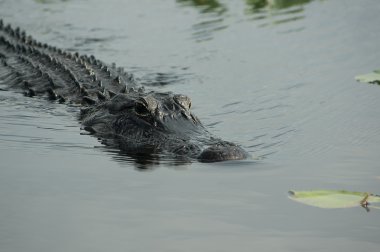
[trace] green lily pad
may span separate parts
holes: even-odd
[[[289,191],[289,198],[300,203],[316,207],[333,209],[334,208],[348,208],[360,206],[367,208],[367,207],[371,207],[371,204],[380,203],[380,196],[369,193],[361,192],[353,192],[341,190],[314,190],[312,191]],[[374,206],[373,208],[379,208]]]
[[[360,75],[356,76],[355,79],[360,82],[375,84],[379,84],[380,86],[380,69],[378,70],[376,70],[371,73]]]

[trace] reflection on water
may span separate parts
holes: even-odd
[[[96,149],[109,154],[112,158],[112,160],[116,161],[120,166],[124,167],[129,168],[133,166],[135,170],[143,172],[148,171],[153,171],[163,167],[172,169],[177,170],[186,170],[192,167],[193,162],[199,162],[190,159],[184,156],[180,156],[169,153],[127,153],[119,149],[116,149],[112,147],[102,145],[97,147]],[[229,169],[232,167],[236,168],[237,167],[241,168],[245,167],[249,169],[254,165],[262,161],[250,157],[244,160],[231,160],[223,162],[214,163],[210,163],[206,165],[218,167],[216,168],[220,169],[223,167]]]
[[[196,8],[202,14],[200,18],[201,21],[197,23],[192,26],[193,31],[192,34],[195,40],[199,42],[209,40],[213,38],[213,33],[227,28],[227,25],[224,24],[224,20],[223,16],[228,10],[227,6],[223,5],[215,0],[177,0],[178,4],[179,2],[181,6],[191,6]]]
[[[198,41],[204,41],[209,40],[213,38],[212,34],[218,31],[226,29],[228,26],[223,24],[223,18],[212,18],[193,25],[193,37]]]
[[[151,171],[156,169],[159,167],[164,166],[169,168],[180,169],[182,170],[192,163],[192,161],[184,157],[174,156],[173,154],[153,153],[155,152],[149,153],[128,153],[124,151],[110,147],[106,146],[99,146],[98,149],[105,152],[109,153],[112,157],[113,160],[117,161],[120,165],[128,167],[132,164],[136,170],[141,171]]]
[[[197,7],[200,11],[205,13],[208,12],[218,13],[220,14],[224,13],[227,9],[224,5],[215,0],[177,0],[177,2],[187,6],[193,6]]]
[[[48,4],[53,3],[58,1],[63,2],[70,1],[68,0],[35,0],[35,2],[43,4]]]
[[[283,9],[299,5],[305,4],[311,2],[311,0],[246,0],[247,5],[249,5],[253,11],[264,8],[273,9]]]
[[[258,23],[260,27],[264,27],[272,25],[278,25],[304,19],[304,5],[309,3],[313,0],[245,0],[245,5],[243,5],[241,12],[248,16],[250,21],[251,20]],[[192,28],[193,32],[192,34],[195,40],[199,42],[212,39],[215,32],[226,29],[228,26],[225,19],[229,17],[231,10],[227,4],[222,4],[215,0],[177,0],[181,7],[191,6],[197,9],[201,13],[200,22],[193,24]]]
[[[245,14],[252,16],[252,20],[256,21],[259,20],[265,20],[259,27],[264,27],[272,25],[278,25],[295,21],[305,18],[303,14],[304,9],[303,5],[312,1],[310,0],[246,0],[248,7]]]

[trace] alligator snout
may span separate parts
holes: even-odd
[[[232,160],[242,160],[247,158],[248,154],[245,150],[238,146],[236,145],[232,144],[230,145],[217,145],[206,148],[208,149],[203,150],[201,154],[199,155],[197,159],[201,162],[216,162]]]

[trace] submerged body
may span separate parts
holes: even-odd
[[[127,153],[138,154],[165,153],[179,158],[194,159],[204,162],[212,162],[245,159],[248,155],[242,148],[233,143],[222,140],[211,135],[191,111],[191,101],[187,96],[178,94],[146,91],[142,87],[138,87],[133,77],[122,69],[107,65],[94,57],[70,53],[36,41],[18,28],[14,29],[9,25],[5,26],[0,19],[0,84],[4,85],[9,88],[22,90],[28,96],[45,96],[49,99],[64,103],[82,106],[80,118],[83,128],[102,140],[103,143],[119,148]]]

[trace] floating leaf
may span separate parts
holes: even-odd
[[[315,190],[313,191],[289,191],[289,198],[293,200],[304,204],[321,208],[347,208],[361,206],[366,208],[370,207],[371,204],[380,202],[380,196],[369,193],[361,192],[353,192],[341,190]]]
[[[360,75],[359,75],[354,78],[358,81],[367,83],[378,84],[380,85],[380,69],[378,70],[376,70],[371,73]]]

